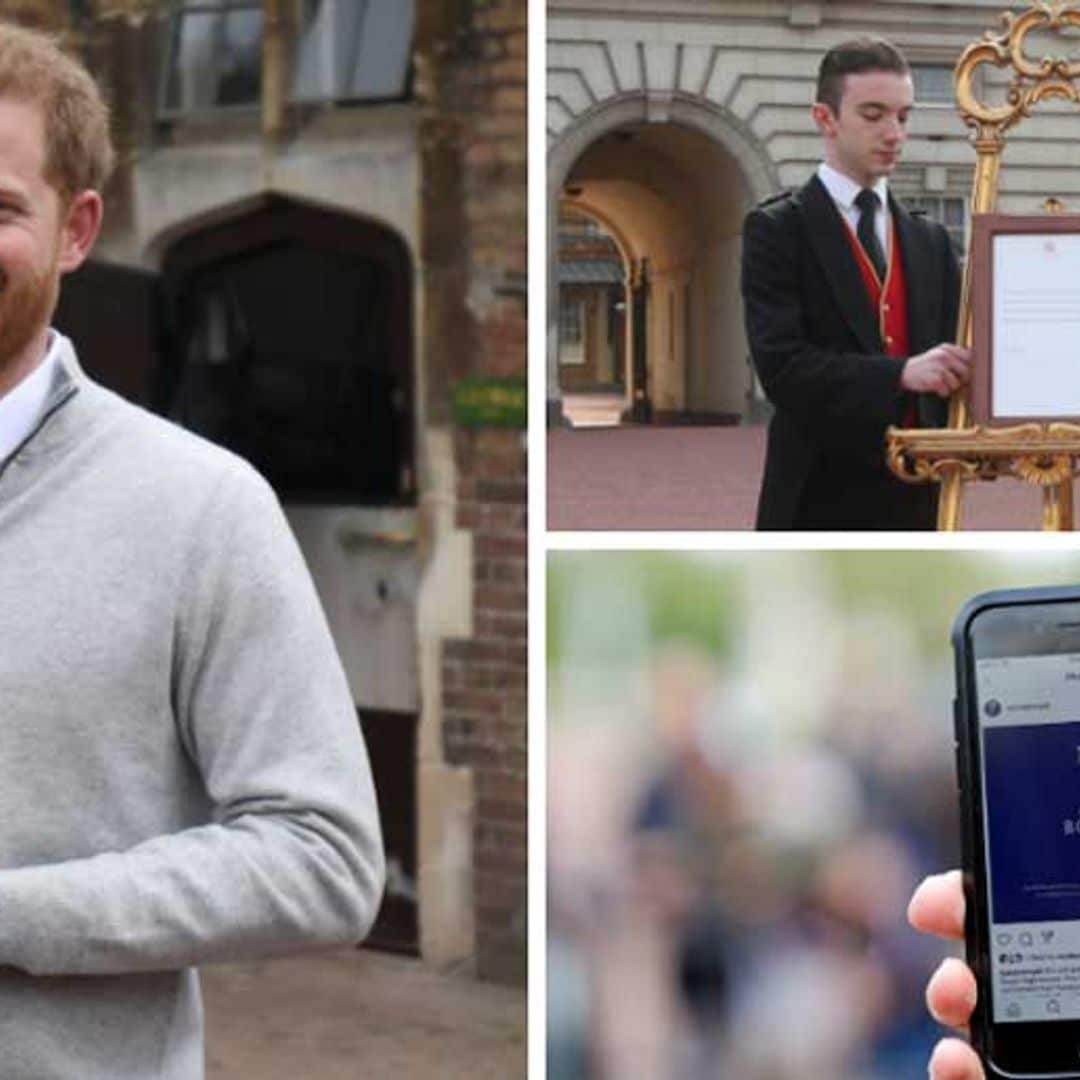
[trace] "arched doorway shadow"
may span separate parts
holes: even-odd
[[[178,421],[248,457],[283,496],[293,500],[356,504],[409,503],[415,495],[410,261],[403,240],[381,224],[274,197],[252,211],[176,240],[166,251],[162,269],[169,349],[155,388],[155,406]]]
[[[129,399],[168,416],[249,458],[285,498],[357,505],[411,505],[416,497],[413,333],[411,256],[400,235],[379,223],[273,195],[190,228],[164,244],[160,272],[92,260],[64,280],[55,324],[74,339],[86,370]]]
[[[615,225],[633,251],[633,313],[627,392],[628,415],[670,422],[736,422],[752,413],[756,387],[748,364],[738,285],[742,219],[747,209],[780,186],[774,166],[751,132],[737,117],[711,103],[678,94],[658,112],[646,94],[623,95],[600,103],[579,118],[551,147],[549,166],[549,250],[557,250],[559,214],[571,206],[587,207]],[[562,321],[556,266],[549,266],[549,413],[560,416],[558,330]]]

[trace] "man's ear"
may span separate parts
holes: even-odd
[[[87,189],[73,197],[66,211],[66,218],[62,227],[58,263],[61,273],[68,273],[78,268],[88,256],[99,234],[103,218],[103,202],[98,192]]]
[[[812,107],[811,112],[812,118],[820,133],[825,136],[832,136],[836,131],[837,119],[831,107],[823,102],[816,102]]]

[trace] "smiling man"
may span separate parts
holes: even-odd
[[[0,598],[0,1075],[15,1080],[197,1080],[203,1076],[202,1012],[195,964],[247,959],[360,940],[376,914],[382,886],[383,860],[373,786],[352,700],[309,577],[271,489],[249,466],[231,454],[131,405],[86,378],[70,341],[49,328],[62,276],[86,260],[102,224],[102,189],[112,161],[107,111],[90,76],[47,37],[0,23]]]
[[[753,362],[775,413],[771,422],[757,524],[758,529],[931,529],[936,523],[936,487],[905,485],[888,473],[883,436],[888,425],[939,426],[945,421],[947,396],[969,379],[970,353],[950,342],[956,330],[959,293],[958,266],[944,228],[911,216],[889,192],[888,179],[901,157],[915,96],[909,66],[897,49],[881,39],[863,38],[833,47],[822,60],[812,118],[823,139],[824,161],[803,189],[768,200],[749,214],[744,227],[742,282],[747,330]]]

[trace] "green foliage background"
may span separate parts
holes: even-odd
[[[708,553],[619,551],[553,552],[548,557],[547,659],[549,672],[570,660],[568,648],[587,653],[584,659],[618,665],[623,646],[627,667],[641,659],[641,630],[631,631],[622,602],[632,598],[638,623],[644,622],[648,648],[676,639],[694,642],[722,662],[732,655],[752,604],[785,602],[769,589],[755,596],[750,583],[767,581],[773,570],[790,578],[792,559],[817,590],[824,584],[836,618],[864,610],[887,610],[911,627],[927,659],[947,661],[951,625],[958,610],[970,596],[986,590],[1052,584],[1080,584],[1080,552],[1043,549],[1011,551],[839,550]],[[582,599],[582,589],[603,599],[605,610],[594,611]]]

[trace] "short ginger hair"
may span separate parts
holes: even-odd
[[[39,107],[44,120],[45,146],[44,176],[66,202],[85,189],[101,191],[111,173],[115,158],[109,127],[109,110],[100,89],[81,61],[63,50],[55,37],[0,19],[0,99],[4,98]]]

